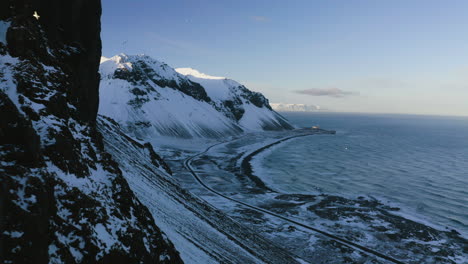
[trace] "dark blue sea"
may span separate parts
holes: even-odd
[[[367,195],[389,204],[395,205],[401,208],[401,214],[412,219],[443,229],[454,229],[461,233],[464,237],[468,237],[468,117],[445,117],[401,115],[344,114],[331,113],[280,113],[299,127],[309,127],[317,125],[324,129],[337,130],[337,135],[321,135],[298,138],[279,145],[272,151],[267,152],[258,157],[264,174],[268,176],[267,182],[275,188],[285,192],[296,193],[326,193],[352,197]]]

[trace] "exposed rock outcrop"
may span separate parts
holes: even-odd
[[[108,153],[104,151],[101,135],[96,131],[96,119],[99,101],[99,61],[101,53],[100,26],[101,5],[99,0],[73,0],[69,1],[51,0],[12,0],[0,2],[0,34],[5,31],[5,36],[0,36],[0,224],[0,263],[180,263],[181,259],[171,243],[155,224],[153,217],[131,191],[118,166]]]

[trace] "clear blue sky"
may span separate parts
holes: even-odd
[[[468,0],[395,0],[387,1],[365,0],[294,0],[287,1],[265,0],[198,0],[137,0],[133,1],[103,0],[102,33],[104,57],[124,52],[128,54],[146,54],[163,61],[174,67],[191,67],[211,75],[228,77],[244,84],[250,89],[264,93],[273,102],[316,104],[334,111],[458,115],[468,115]]]

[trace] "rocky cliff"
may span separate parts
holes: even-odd
[[[52,0],[6,0],[0,2],[0,214],[0,263],[176,263],[181,262],[179,255],[165,235],[160,231],[148,209],[144,207],[130,189],[115,161],[104,149],[101,136],[95,127],[99,101],[99,76],[98,69],[101,50],[100,31],[101,6],[99,0],[72,0],[68,1]]]

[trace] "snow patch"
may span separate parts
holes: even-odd
[[[12,238],[19,238],[23,236],[24,232],[19,231],[15,231],[7,232],[9,231],[4,231],[3,234],[11,237]]]
[[[104,245],[103,249],[107,252],[109,252],[114,244],[118,243],[118,242],[115,237],[116,236],[111,235],[102,224],[100,224],[100,223],[96,225],[94,229],[96,236],[103,244]]]
[[[20,62],[17,58],[14,58],[9,55],[0,56],[0,76],[2,79],[2,85],[0,88],[13,102],[17,107],[17,108],[24,116],[24,112],[20,109],[19,96],[16,89],[16,84],[15,80],[13,76],[13,70],[16,65]]]
[[[6,45],[7,43],[6,37],[7,31],[10,26],[10,22],[2,21],[0,21],[0,42]]]
[[[192,68],[176,68],[175,70],[179,73],[186,76],[189,75],[197,78],[208,79],[220,80],[221,79],[227,79],[224,77],[220,77],[212,76],[199,72],[199,71]]]

